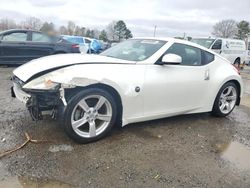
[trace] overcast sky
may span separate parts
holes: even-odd
[[[135,36],[152,36],[153,34],[154,26],[157,25],[156,36],[182,36],[184,32],[191,36],[207,36],[211,35],[212,27],[217,21],[224,19],[235,19],[236,21],[245,20],[250,21],[250,0],[171,0],[0,0],[0,18],[4,18],[7,17],[13,19],[17,22],[23,20],[27,17],[33,16],[39,18],[43,21],[51,21],[57,25],[67,24],[70,19],[78,25],[100,29],[105,28],[105,26],[113,20],[124,20],[129,28]]]

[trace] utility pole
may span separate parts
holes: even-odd
[[[156,34],[156,30],[157,26],[155,24],[154,29],[154,38]]]

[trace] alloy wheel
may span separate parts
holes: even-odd
[[[225,114],[229,113],[234,107],[236,103],[237,96],[237,92],[235,88],[233,86],[230,86],[226,87],[223,91],[220,96],[219,105],[220,111]]]
[[[103,96],[99,95],[90,95],[80,100],[74,108],[71,115],[71,125],[74,131],[80,136],[86,138],[90,138],[95,137],[99,135],[105,131],[109,124],[111,120],[112,116],[112,107],[108,99]]]

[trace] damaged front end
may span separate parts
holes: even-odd
[[[61,85],[63,84],[57,84],[52,88],[46,90],[36,89],[30,89],[24,88],[25,83],[23,83],[20,79],[13,75],[12,80],[14,85],[11,89],[12,98],[13,97],[14,97],[25,103],[28,110],[33,120],[36,121],[43,119],[43,115],[50,115],[53,119],[57,118],[57,114],[58,108],[61,105],[66,106],[67,104],[65,97],[65,88]]]
[[[29,91],[29,92],[31,96],[28,101],[27,100],[26,106],[33,120],[37,121],[42,119],[43,115],[47,114],[51,115],[52,118],[56,118],[56,114],[57,108],[58,107],[60,103],[60,99],[59,92],[57,91],[50,91],[52,92],[44,91]]]

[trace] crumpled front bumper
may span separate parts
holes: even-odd
[[[20,86],[16,83],[13,83],[13,87],[11,87],[11,96],[16,98],[25,104],[27,104],[28,101],[31,97],[31,95],[23,91]]]
[[[36,120],[41,120],[43,116],[43,114],[48,114],[48,112],[53,117],[55,117],[55,113],[57,108],[60,103],[60,94],[59,90],[48,91],[36,90],[29,90],[27,91],[22,89],[22,83],[15,78],[15,81],[12,77],[13,85],[13,87],[11,87],[11,96],[18,99],[20,101],[25,104],[30,113],[31,116],[33,120],[38,121]]]

